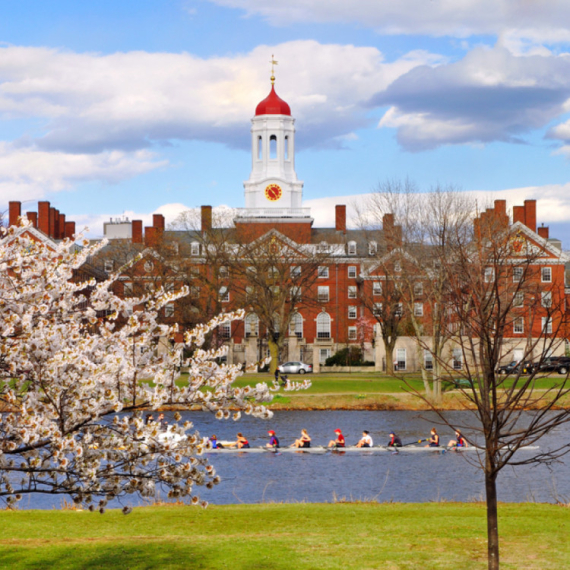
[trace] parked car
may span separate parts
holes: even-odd
[[[546,358],[539,364],[538,369],[539,372],[551,372],[558,371],[561,366],[567,370],[570,363],[570,358],[562,356],[563,357],[556,357],[552,356]]]
[[[520,370],[522,374],[529,374],[533,371],[534,365],[531,361],[520,362],[518,361],[511,361],[511,362],[498,368],[497,371],[498,374],[518,374]]]
[[[298,361],[291,361],[283,364],[278,367],[279,372],[282,373],[299,374],[312,373],[313,369],[312,365],[308,364]]]
[[[558,360],[557,367],[557,372],[564,375],[568,374],[569,371],[570,373],[570,357],[562,357]]]

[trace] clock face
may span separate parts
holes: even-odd
[[[276,201],[280,199],[282,195],[282,190],[280,186],[276,184],[271,184],[266,187],[265,191],[265,195],[268,200],[272,201]]]

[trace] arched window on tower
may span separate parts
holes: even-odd
[[[260,136],[258,136],[258,142],[257,159],[260,160],[262,159],[262,137]]]
[[[272,159],[276,159],[277,157],[277,139],[276,135],[271,135],[270,138],[270,154],[269,158]]]
[[[289,137],[287,136],[285,136],[284,141],[284,156],[285,160],[288,160],[289,158]]]
[[[317,339],[330,339],[331,333],[331,322],[329,314],[325,312],[321,312],[317,317]]]

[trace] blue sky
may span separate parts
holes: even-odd
[[[243,182],[250,175],[249,122],[256,105],[269,92],[270,54],[277,56],[277,92],[290,104],[297,121],[297,175],[305,182],[304,197],[320,225],[332,223],[334,204],[354,201],[387,179],[409,177],[425,190],[436,184],[449,184],[474,193],[483,201],[505,196],[511,206],[527,198],[538,198],[538,218],[570,247],[570,3],[548,0],[521,3],[510,0],[399,0],[290,0],[282,4],[258,0],[20,1],[0,5],[0,208],[5,209],[9,200],[18,199],[35,208],[34,200],[46,199],[99,236],[104,219],[123,214],[147,219],[153,212],[162,211],[170,222],[181,210],[206,204],[243,207]]]

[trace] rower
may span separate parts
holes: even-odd
[[[432,428],[430,433],[431,435],[430,439],[428,440],[429,444],[424,447],[439,447],[439,436],[437,433],[436,428]]]
[[[390,440],[387,446],[390,447],[402,447],[402,443],[400,438],[393,431],[389,433],[390,437]]]
[[[237,438],[236,442],[234,442],[227,444],[230,447],[236,447],[239,449],[246,448],[250,448],[250,445],[248,441],[243,435],[240,431],[237,434]]]
[[[269,429],[268,434],[270,437],[269,443],[266,444],[266,447],[274,449],[278,449],[280,447],[280,443],[276,435],[274,430],[270,430]]]
[[[345,439],[340,429],[335,429],[336,439],[329,442],[328,447],[343,448],[345,447]]]
[[[289,447],[302,448],[310,448],[311,446],[311,438],[308,433],[306,429],[302,429],[302,433],[300,438],[294,441],[296,442]]]
[[[455,440],[450,440],[448,444],[448,447],[466,448],[468,446],[466,441],[459,430],[455,430]]]
[[[223,445],[217,441],[217,437],[216,435],[212,435],[211,437],[210,435],[209,441],[211,444],[212,449],[223,449]]]
[[[369,448],[373,447],[373,441],[367,430],[363,430],[363,435],[359,442],[357,443],[356,447],[359,448]]]

